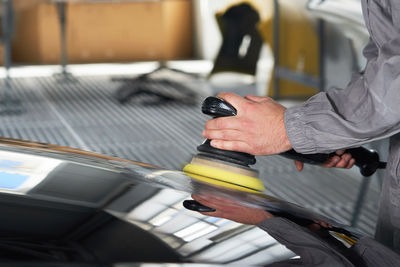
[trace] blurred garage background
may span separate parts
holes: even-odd
[[[253,94],[272,97],[287,106],[296,105],[314,94],[332,87],[345,87],[354,71],[361,71],[365,63],[361,50],[369,38],[364,25],[359,0],[257,0],[249,1],[217,0],[155,0],[149,1],[119,0],[1,0],[2,28],[1,34],[0,103],[0,136],[62,145],[153,164],[167,169],[180,169],[196,152],[196,148],[202,141],[201,133],[207,117],[200,112],[201,101],[206,97],[224,91],[234,92],[240,95]],[[293,162],[278,156],[258,157],[256,166],[270,194],[317,211],[352,225],[370,236],[374,233],[382,173],[366,178],[361,176],[356,168],[349,170],[330,169],[308,166],[300,173],[295,170]],[[370,144],[385,159],[387,152],[387,140]]]

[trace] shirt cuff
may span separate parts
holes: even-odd
[[[304,106],[293,106],[295,107],[288,108],[285,112],[284,117],[284,121],[287,135],[291,145],[296,152],[301,153],[308,154],[317,153],[315,147],[314,141],[309,137],[307,136],[307,132],[306,125],[302,119],[304,112]]]

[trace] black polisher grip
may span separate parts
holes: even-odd
[[[194,200],[186,200],[184,201],[183,202],[183,206],[188,209],[193,211],[202,212],[212,212],[217,211],[213,208],[212,208],[205,206],[198,202]]]
[[[358,147],[345,150],[345,153],[350,153],[355,160],[355,165],[360,168],[360,172],[363,176],[367,177],[373,175],[378,168],[382,168],[382,163],[380,162],[379,155],[376,151],[364,148],[365,147]],[[288,158],[306,163],[313,164],[317,165],[325,163],[328,159],[337,154],[333,153],[327,154],[322,153],[312,154],[303,154],[295,152],[293,149],[279,154],[287,158]]]
[[[202,112],[207,115],[209,115],[215,117],[220,117],[235,116],[237,115],[237,111],[232,105],[225,101],[219,98],[215,97],[208,97],[203,101],[202,106]]]

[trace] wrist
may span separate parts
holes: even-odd
[[[285,128],[284,134],[283,134],[281,142],[282,142],[281,148],[281,152],[284,152],[292,149],[292,146],[289,139]]]
[[[292,149],[292,146],[289,139],[285,123],[285,110],[283,114],[282,115],[281,122],[282,128],[281,133],[280,148],[280,152],[284,152]]]
[[[262,223],[263,221],[276,217],[270,213],[266,211],[261,211],[260,213],[259,211],[257,218],[254,219],[254,223],[252,224],[256,225]]]

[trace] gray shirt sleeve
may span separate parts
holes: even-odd
[[[362,258],[364,262],[365,266],[379,266],[392,267],[396,267],[400,266],[400,255],[399,255],[390,249],[381,244],[375,240],[369,237],[363,237],[350,249]]]
[[[287,109],[285,113],[285,126],[292,147],[299,153],[328,153],[338,149],[354,147],[376,140],[385,138],[400,132],[400,35],[381,45],[379,50],[372,38],[364,50],[364,54],[368,59],[364,73],[354,75],[346,89],[332,88],[326,92],[322,92],[312,97],[301,105]]]
[[[282,262],[278,262],[271,265],[272,266],[363,266],[380,266],[395,267],[400,266],[400,255],[380,243],[369,237],[363,237],[354,245],[348,249],[340,250],[331,245],[324,239],[305,228],[300,226],[293,222],[284,218],[276,217],[262,222],[257,226],[267,232],[280,243],[284,245],[298,255],[300,259]],[[347,258],[352,255],[353,260],[352,262]],[[348,250],[347,253],[343,250]]]
[[[280,217],[276,217],[262,222],[257,226],[269,233],[272,237],[292,251],[297,255],[300,256],[300,259],[275,263],[270,266],[325,266],[354,266],[351,262],[319,237],[309,230],[294,223],[289,220]]]

